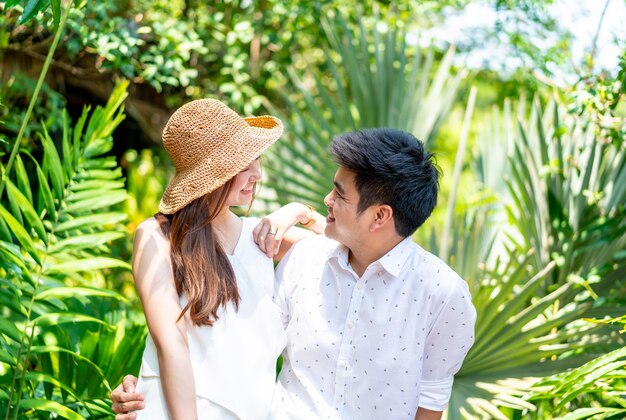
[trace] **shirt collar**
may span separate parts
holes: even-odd
[[[405,262],[410,254],[409,247],[412,242],[411,236],[404,239],[382,257],[373,263],[371,264],[379,264],[390,274],[395,277],[398,277]],[[344,244],[338,244],[336,248],[329,254],[329,260],[335,258],[343,269],[349,268],[348,255],[349,257],[349,250]]]
[[[404,239],[377,261],[387,272],[395,277],[398,277],[410,253],[409,251],[412,240],[411,236]]]
[[[329,259],[336,259],[342,268],[348,268],[348,261],[349,249],[343,244],[339,243],[332,251],[329,255]]]

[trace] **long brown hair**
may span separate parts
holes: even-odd
[[[212,227],[211,223],[219,213],[225,204],[232,182],[232,178],[222,187],[193,201],[182,209],[169,216],[158,212],[155,216],[164,234],[170,240],[170,254],[177,292],[179,296],[185,294],[188,302],[179,316],[179,320],[189,311],[192,324],[212,326],[217,319],[220,306],[225,306],[231,301],[237,310],[240,298],[235,275],[227,256]]]

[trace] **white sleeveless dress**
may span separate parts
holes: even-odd
[[[241,299],[237,312],[231,304],[219,311],[219,318],[212,327],[186,325],[195,383],[198,419],[242,420],[271,419],[276,417],[274,396],[276,372],[276,361],[286,343],[285,332],[277,309],[271,299],[274,283],[273,262],[259,250],[252,237],[252,231],[260,220],[252,218],[243,218],[243,228],[234,252],[229,258],[234,270]],[[153,340],[148,335],[136,392],[144,393],[145,409],[136,412],[140,420],[165,420],[169,418],[159,376],[157,353]],[[181,308],[187,303],[185,297],[180,297]]]

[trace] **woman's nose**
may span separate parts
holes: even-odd
[[[262,175],[260,160],[255,160],[250,164],[251,177],[254,178],[254,181],[261,179]]]

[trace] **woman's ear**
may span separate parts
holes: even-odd
[[[378,230],[389,226],[394,224],[393,217],[393,210],[390,206],[385,204],[375,206],[374,219],[371,226],[370,231],[373,232]]]

